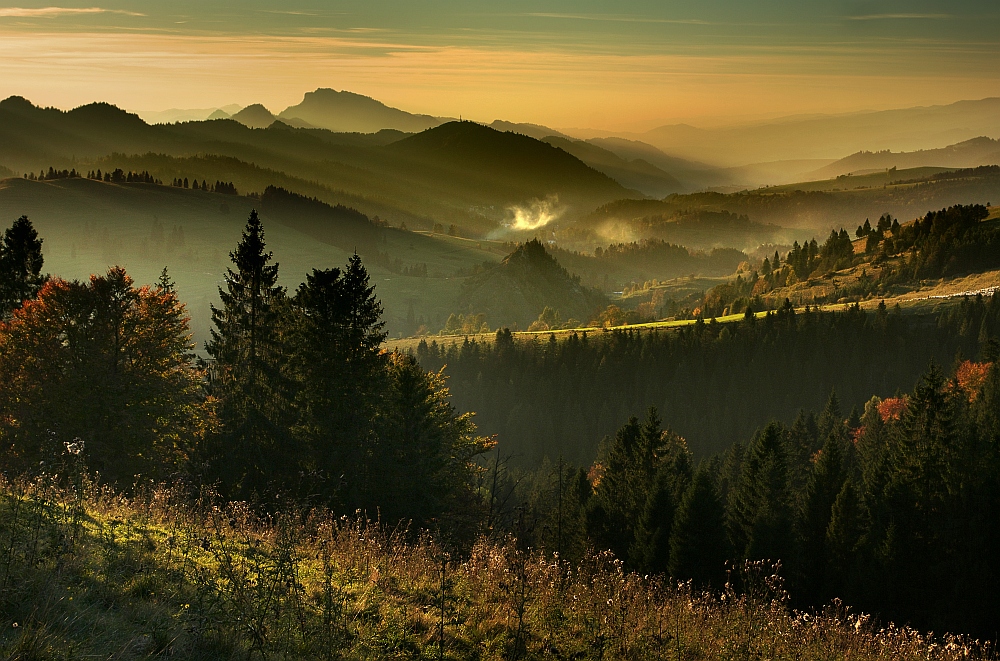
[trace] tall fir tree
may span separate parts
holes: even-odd
[[[369,470],[376,443],[375,419],[386,384],[386,356],[379,348],[385,337],[379,302],[360,258],[354,254],[345,269],[314,270],[300,287],[294,299],[295,319],[293,370],[297,382],[295,431],[307,448],[318,481],[316,488],[327,498],[337,498],[345,505],[357,508],[370,502],[365,493],[370,480]]]
[[[610,549],[621,559],[627,561],[636,539],[636,530],[652,488],[657,466],[657,451],[662,440],[661,422],[656,409],[651,407],[643,424],[634,416],[612,437],[605,439],[599,460],[601,475],[588,510],[588,529],[602,547]]]
[[[294,471],[294,453],[288,452],[288,391],[283,372],[286,297],[284,288],[278,285],[278,263],[271,264],[272,253],[265,251],[264,229],[255,209],[250,214],[239,244],[230,256],[235,268],[226,269],[225,287],[218,288],[222,306],[211,308],[214,327],[205,351],[214,359],[213,393],[219,400],[218,412],[222,430],[213,456],[216,472],[234,496],[251,497],[263,495],[270,482],[284,482]]]
[[[696,585],[720,587],[725,579],[725,563],[730,554],[725,525],[725,510],[716,488],[711,471],[708,466],[701,466],[695,473],[677,508],[670,538],[669,573],[673,578],[681,580],[693,580]]]
[[[830,519],[825,535],[824,558],[826,563],[822,572],[824,581],[820,594],[829,595],[824,600],[835,597],[852,600],[857,590],[853,569],[858,563],[856,556],[862,531],[861,505],[853,479],[849,476],[844,482],[832,505]],[[824,603],[816,601],[812,603]]]
[[[792,551],[792,530],[793,516],[788,488],[786,445],[786,431],[780,423],[773,422],[757,434],[747,449],[736,489],[730,493],[730,533],[734,549],[739,557],[788,561]]]
[[[474,491],[474,477],[480,472],[474,460],[491,446],[491,441],[478,435],[471,413],[458,414],[450,404],[444,374],[425,371],[412,356],[393,352],[388,359],[386,392],[378,423],[377,445],[369,458],[366,500],[371,505],[377,505],[384,522],[392,524],[402,520],[425,526],[433,520],[452,529],[461,528],[471,529],[477,513]]]
[[[684,439],[668,431],[662,434],[660,442],[656,448],[656,473],[639,521],[630,555],[631,564],[645,572],[661,573],[667,571],[669,560],[671,531],[677,508],[690,483],[692,467],[691,454]]]
[[[7,316],[25,301],[35,298],[46,279],[41,272],[44,261],[41,249],[42,242],[28,217],[22,215],[5,231],[0,249],[0,319]]]
[[[799,563],[803,595],[811,603],[823,603],[833,596],[822,593],[828,582],[826,576],[829,565],[826,536],[830,524],[834,503],[842,491],[847,475],[843,444],[837,434],[831,433],[813,464],[803,500],[802,511],[798,519],[801,559]]]

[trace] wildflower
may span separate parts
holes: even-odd
[[[77,437],[71,442],[64,442],[65,451],[70,454],[76,456],[80,455],[84,450],[85,444],[83,440]]]

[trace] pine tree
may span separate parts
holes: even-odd
[[[654,446],[656,453],[656,468],[654,481],[650,488],[635,535],[635,539],[630,555],[633,564],[645,571],[658,573],[667,571],[671,530],[677,506],[691,481],[691,454],[684,439],[670,432],[661,433],[661,441]],[[658,430],[659,422],[656,417],[655,424]]]
[[[830,523],[833,507],[847,477],[841,438],[831,433],[813,465],[807,485],[799,527],[802,555],[802,567],[805,597],[813,603],[824,603],[830,595],[822,594],[822,589],[827,582],[825,576],[828,564],[826,545],[826,536]]]
[[[737,487],[730,495],[730,533],[734,547],[739,557],[754,559],[788,560],[791,553],[792,516],[789,493],[785,446],[786,431],[779,423],[773,422],[757,434],[747,449]]]
[[[285,306],[285,289],[277,284],[278,264],[271,264],[272,254],[265,251],[264,230],[256,212],[252,210],[237,248],[229,254],[236,269],[227,269],[225,289],[219,288],[222,308],[211,307],[214,326],[205,350],[215,360],[213,390],[220,402],[219,416],[223,429],[215,457],[217,469],[228,487],[245,496],[262,493],[270,476],[278,477],[291,471],[287,449],[282,447],[287,440],[287,391],[281,369],[283,354],[283,310]]]
[[[296,314],[293,368],[298,385],[296,434],[307,446],[322,479],[331,480],[320,491],[330,497],[339,490],[338,498],[357,507],[365,503],[365,493],[370,483],[369,458],[374,450],[378,403],[385,386],[386,355],[379,350],[385,336],[379,302],[360,258],[354,254],[345,269],[314,270],[299,289],[294,300]]]
[[[46,279],[41,273],[44,260],[41,250],[42,242],[28,217],[22,215],[5,231],[0,249],[0,319],[8,315],[25,301],[34,299]]]
[[[634,416],[611,438],[605,439],[599,462],[604,471],[591,501],[591,508],[588,514],[588,527],[600,546],[613,551],[621,560],[627,560],[635,542],[637,527],[651,490],[657,467],[657,452],[663,435],[660,419],[655,408],[650,408],[644,423],[640,424]]]
[[[675,515],[670,540],[669,572],[672,577],[679,580],[691,579],[699,586],[721,586],[725,576],[725,563],[729,556],[729,550],[725,527],[725,510],[716,489],[710,469],[705,465],[696,471],[691,484],[684,494]]]

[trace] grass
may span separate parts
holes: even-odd
[[[607,554],[592,554],[575,567],[542,550],[523,549],[511,538],[483,538],[463,551],[448,553],[432,536],[392,532],[368,521],[336,518],[322,512],[260,518],[241,504],[216,503],[206,494],[192,500],[176,488],[142,486],[131,499],[78,478],[75,487],[50,477],[0,483],[0,654],[9,659],[131,659],[173,656],[188,659],[756,659],[967,659],[983,651],[963,639],[947,636],[933,639],[906,628],[879,625],[836,604],[818,614],[790,612],[780,579],[767,565],[750,563],[740,571],[748,593],[701,593],[691,585],[631,574]]]

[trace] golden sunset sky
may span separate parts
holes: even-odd
[[[356,3],[309,0],[226,2],[216,0],[155,2],[89,0],[84,2],[0,4],[0,96],[21,95],[38,104],[68,108],[101,99],[135,111],[262,103],[275,113],[300,101],[304,92],[320,87],[351,90],[412,112],[612,130],[641,130],[681,121],[704,126],[794,114],[835,113],[935,104],[1000,95],[1000,2],[826,2],[773,0],[765,2],[568,1],[524,2],[443,0],[432,2],[401,0]]]

